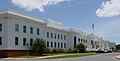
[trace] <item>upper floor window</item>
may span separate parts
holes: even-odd
[[[49,38],[49,32],[47,32],[47,38]]]
[[[0,24],[0,31],[2,31],[2,24]]]
[[[15,37],[15,45],[18,45],[18,37]]]
[[[27,45],[26,44],[26,38],[23,38],[23,46]]]
[[[39,28],[37,28],[37,35],[39,35]]]
[[[26,26],[23,26],[23,32],[26,33]]]
[[[64,40],[66,40],[66,35],[64,35]]]
[[[30,27],[30,33],[33,34],[33,27]]]
[[[30,41],[30,45],[31,47],[33,43],[33,39],[31,37]]]
[[[78,38],[78,42],[80,43],[80,38]]]
[[[51,38],[53,38],[53,33],[51,33]]]
[[[19,24],[15,24],[15,31],[17,31],[18,33],[19,29]]]
[[[56,34],[55,32],[54,37],[56,40]]]
[[[0,45],[2,45],[2,37],[0,37]]]
[[[58,33],[58,39],[60,39],[60,35]]]
[[[61,35],[61,41],[63,39],[63,35]]]

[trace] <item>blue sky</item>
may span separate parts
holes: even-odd
[[[105,39],[109,40],[113,42],[120,43],[120,0],[0,0],[0,10],[6,9],[8,8],[16,10],[30,15],[38,17],[44,19],[51,19],[62,23],[67,27],[68,27],[81,30],[85,32],[91,33],[92,31],[91,25],[94,21],[95,25],[95,34],[99,36],[101,36]]]

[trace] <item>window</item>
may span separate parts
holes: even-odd
[[[78,42],[80,43],[80,38],[78,38]]]
[[[60,47],[60,43],[58,43],[58,49]]]
[[[33,43],[33,39],[31,37],[30,41],[30,45],[31,47]]]
[[[76,36],[74,36],[74,48],[75,48],[77,44],[76,43]]]
[[[26,26],[23,26],[23,33],[26,33]]]
[[[55,32],[54,37],[56,40],[56,34]]]
[[[66,35],[64,35],[64,40],[66,40]]]
[[[49,38],[49,32],[47,32],[47,38]]]
[[[83,39],[81,39],[81,43],[83,43]]]
[[[61,43],[61,48],[63,48],[63,43]]]
[[[23,46],[27,45],[26,44],[26,38],[23,38]]]
[[[53,42],[51,42],[51,47],[53,47]]]
[[[51,38],[53,38],[53,33],[51,33]]]
[[[54,46],[56,49],[56,42],[54,42]]]
[[[58,33],[58,38],[59,40],[60,36]]]
[[[18,37],[15,37],[15,45],[18,45]]]
[[[0,45],[2,45],[2,37],[0,37]]]
[[[37,35],[39,35],[39,28],[37,28]]]
[[[63,35],[61,35],[61,41],[63,39]]]
[[[47,42],[47,47],[49,47],[49,42]]]
[[[64,43],[64,48],[66,48],[66,43]]]
[[[30,27],[30,33],[33,34],[33,27]]]
[[[0,31],[2,31],[2,24],[0,24]]]
[[[87,45],[87,41],[86,39],[86,43]]]
[[[18,32],[19,30],[19,24],[15,24],[15,31]]]

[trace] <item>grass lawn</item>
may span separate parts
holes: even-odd
[[[75,57],[87,56],[99,54],[97,53],[68,53],[64,54],[45,54],[45,56],[26,56],[14,57],[17,58],[32,58],[45,57],[49,59],[52,58],[62,58]]]

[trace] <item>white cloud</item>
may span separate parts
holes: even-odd
[[[19,6],[21,8],[25,9],[27,11],[31,11],[35,9],[39,10],[40,12],[44,12],[45,11],[44,8],[46,6],[52,5],[56,5],[62,2],[69,1],[67,0],[11,0],[12,2],[15,6]]]
[[[111,17],[115,16],[120,15],[120,0],[109,0],[111,1],[103,2],[102,1],[101,7],[97,9],[96,14],[98,17]]]

